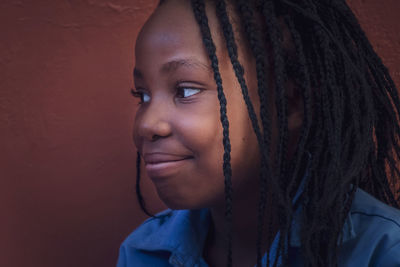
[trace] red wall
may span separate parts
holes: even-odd
[[[134,105],[129,93],[132,79],[134,41],[140,27],[158,1],[138,0],[73,0],[49,1],[8,0],[0,3],[0,174],[0,266],[10,267],[91,266],[102,267],[115,265],[119,245],[123,238],[146,217],[139,211],[134,193],[135,161],[135,149],[132,143],[132,128]],[[397,21],[400,4],[399,0],[352,0],[350,2],[377,50],[391,71],[396,83],[400,86],[400,25]],[[146,197],[151,200],[150,208],[157,211],[163,206],[157,199],[147,179],[143,188]]]

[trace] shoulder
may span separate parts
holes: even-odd
[[[377,214],[386,216],[391,217],[398,222],[399,220],[400,210],[396,208],[390,206],[382,202],[363,190],[358,187],[351,209],[352,212],[365,212]]]
[[[348,236],[342,246],[342,252],[347,262],[351,262],[350,265],[343,264],[346,266],[400,266],[400,210],[389,206],[362,190],[358,188],[347,220],[345,226],[348,232]]]
[[[391,231],[396,237],[400,239],[400,210],[390,206],[380,201],[361,189],[358,189],[351,208],[350,213],[354,225],[357,226],[357,230],[360,232],[372,227],[382,228],[382,231]]]

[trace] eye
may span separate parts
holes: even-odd
[[[187,98],[200,92],[201,92],[201,89],[194,88],[182,87],[178,87],[177,90],[177,96],[180,98]]]
[[[141,104],[146,103],[150,101],[150,97],[147,93],[140,91],[132,89],[131,88],[131,93],[134,97],[139,98],[140,98],[140,100],[139,104]]]

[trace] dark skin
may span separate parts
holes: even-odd
[[[203,45],[199,28],[193,14],[189,1],[181,0],[168,0],[157,9],[142,29],[137,40],[135,49],[136,61],[134,76],[135,86],[143,102],[136,113],[134,128],[134,138],[135,144],[145,160],[147,173],[153,182],[160,197],[167,206],[173,209],[190,209],[209,208],[211,212],[212,222],[203,254],[206,261],[210,266],[226,266],[226,231],[224,189],[224,179],[222,167],[223,145],[217,91],[209,58]],[[213,38],[217,49],[224,91],[227,99],[227,107],[230,133],[233,193],[233,261],[235,266],[253,266],[256,262],[257,212],[259,185],[260,157],[259,148],[237,80],[232,69],[215,13],[214,7],[207,3],[207,14]],[[257,83],[254,60],[246,44],[239,44],[239,59],[245,70],[245,76],[251,98],[256,110],[259,110]],[[289,129],[295,133],[301,126],[302,113],[300,109],[291,111],[289,118]],[[276,230],[273,206],[266,209],[265,226],[271,220]],[[160,158],[177,160],[172,163],[157,164]],[[276,126],[273,130],[273,139],[276,140]],[[265,244],[264,251],[270,244]]]

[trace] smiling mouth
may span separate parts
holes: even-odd
[[[151,154],[145,154],[144,156],[146,172],[150,178],[165,177],[170,176],[177,173],[178,170],[190,160],[193,159],[193,156],[185,156],[169,154],[159,153],[153,153]]]

